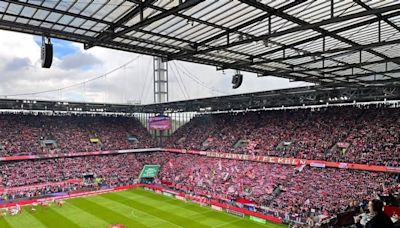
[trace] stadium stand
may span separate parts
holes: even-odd
[[[163,166],[158,183],[173,187],[174,189],[197,195],[209,196],[216,199],[225,199],[230,200],[245,199],[258,205],[264,205],[282,213],[288,212],[301,217],[309,217],[311,213],[332,215],[344,211],[355,201],[359,203],[395,188],[399,180],[397,175],[382,173],[362,171],[353,171],[329,168],[325,169],[306,167],[300,171],[290,166],[223,159],[208,158],[199,156],[195,159],[192,157],[198,155],[180,155],[179,157],[170,160]]]
[[[81,152],[88,152],[125,149],[154,147],[154,142],[150,135],[140,122],[136,118],[122,117],[90,116],[81,115],[62,116],[27,115],[18,114],[2,114],[0,117],[0,157],[22,155],[53,154]],[[138,139],[133,142],[129,140],[130,137]]]
[[[312,216],[331,216],[345,212],[378,196],[385,197],[399,190],[400,179],[398,174],[330,168],[316,168],[307,166],[300,168],[296,166],[207,157],[191,154],[182,154],[162,152],[53,158],[12,161],[3,161],[0,165],[1,200],[5,202],[70,193],[86,190],[94,190],[132,184],[136,182],[141,169],[147,164],[156,164],[161,166],[160,172],[154,183],[179,192],[221,200],[230,204],[241,203],[259,205],[257,210],[292,221],[304,222]],[[204,115],[195,118],[178,130],[166,144],[170,147],[260,155],[277,155],[281,157],[292,157],[398,166],[399,152],[399,134],[395,126],[399,121],[399,109],[377,108],[338,107],[329,109],[315,110],[268,111],[227,114]],[[68,154],[74,152],[153,147],[155,143],[142,125],[136,119],[123,117],[0,115],[2,156],[33,154]],[[138,137],[139,143],[131,144],[127,139],[127,135]]]
[[[349,107],[338,107],[311,111],[305,110],[265,111],[206,115],[198,116],[177,131],[167,142],[166,147],[248,154],[323,160],[341,162],[351,162],[365,164],[399,166],[400,162],[400,135],[397,127],[400,123],[400,113],[397,108]]]
[[[44,196],[52,193],[76,191],[80,189],[95,189],[103,187],[111,187],[132,184],[145,164],[163,164],[163,162],[169,154],[162,156],[158,154],[146,153],[140,154],[128,154],[101,156],[93,156],[66,158],[17,161],[18,162],[7,162],[0,165],[0,174],[1,186],[3,194],[3,200]],[[82,180],[79,182],[65,183],[70,180]],[[89,179],[84,177],[89,175]]]
[[[48,196],[53,194],[92,189],[96,189],[133,184],[144,164],[160,164],[162,168],[156,183],[185,193],[217,199],[224,199],[230,203],[241,200],[270,208],[269,213],[276,213],[283,218],[286,214],[294,219],[304,219],[312,215],[323,215],[330,216],[340,212],[346,211],[353,202],[360,203],[395,188],[398,183],[398,175],[363,171],[352,171],[329,168],[325,169],[306,167],[300,171],[291,166],[224,159],[209,158],[196,155],[184,155],[161,152],[159,153],[148,153],[113,155],[93,156],[8,162],[1,165],[1,181],[3,188],[2,200],[6,201]],[[96,177],[90,181],[84,178],[85,174],[91,174]],[[66,181],[80,178],[81,182],[66,183]],[[39,184],[45,186],[33,187]]]

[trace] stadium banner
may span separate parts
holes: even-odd
[[[254,216],[250,216],[249,219],[256,222],[264,224],[266,224],[266,220],[264,219],[259,218]]]
[[[223,211],[223,209],[221,207],[213,205],[211,205],[211,208],[218,211]]]
[[[311,167],[324,168],[327,166],[323,163],[311,162],[310,165]]]
[[[400,173],[400,168],[398,167],[381,166],[373,165],[362,164],[350,163],[344,163],[334,162],[319,160],[312,160],[293,158],[285,158],[269,156],[259,156],[242,154],[238,154],[218,152],[203,151],[199,151],[180,149],[175,149],[165,148],[162,150],[168,152],[181,153],[185,153],[203,155],[203,156],[220,158],[229,159],[242,160],[262,162],[279,164],[290,165],[312,165],[315,167],[319,167],[344,168],[351,169],[372,171],[385,172]]]
[[[147,148],[143,149],[137,149],[117,150],[105,151],[83,152],[77,152],[60,154],[50,155],[32,155],[18,156],[0,157],[0,161],[9,161],[26,160],[41,159],[46,158],[50,158],[71,157],[86,156],[107,155],[111,154],[128,153],[138,153],[157,152],[162,151],[162,148]]]
[[[166,192],[163,192],[162,194],[168,197],[174,197],[174,195],[170,193]]]
[[[176,195],[175,198],[182,201],[186,201],[186,198],[178,195]]]
[[[90,142],[93,143],[99,143],[100,142],[99,138],[98,138],[92,137],[94,138],[90,138]]]
[[[145,190],[150,191],[154,191],[152,188],[144,187]]]
[[[227,209],[226,208],[226,212],[229,212],[227,213],[240,217],[244,218],[243,217],[245,216],[244,213],[238,211]]]
[[[157,176],[160,166],[161,165],[145,165],[142,170],[139,176],[139,178],[153,178]]]
[[[150,117],[148,122],[149,124],[149,128],[152,130],[167,130],[171,129],[172,125],[171,122],[171,118],[167,116],[163,115],[158,115],[160,116]]]

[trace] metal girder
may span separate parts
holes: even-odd
[[[327,66],[322,68],[311,68],[300,70],[293,71],[297,73],[312,71],[322,71],[322,70],[326,73],[331,73],[339,71],[341,71],[353,68],[358,68],[363,66],[367,66],[369,65],[386,63],[389,61],[384,59],[383,60],[379,60],[375,61],[358,63],[342,65],[331,66]],[[400,61],[400,57],[396,57],[394,58],[390,58],[391,61]],[[287,73],[292,73],[291,71],[287,71]],[[327,70],[329,71],[324,71]]]
[[[164,47],[170,48],[178,50],[183,50],[183,48],[179,48],[179,47],[166,44],[153,41],[144,39],[137,38],[135,37],[123,36],[120,38],[123,38],[129,40],[142,42],[159,46]],[[68,27],[76,29],[79,29],[87,32],[91,32],[96,33],[96,31],[94,31],[83,28],[70,25]],[[19,18],[29,19],[40,22],[46,22],[43,20],[39,19],[35,19],[20,15]],[[66,26],[63,24],[61,24],[55,21],[53,25]],[[97,41],[96,38],[92,38],[94,39],[84,39],[87,40],[92,40],[90,43]],[[3,13],[5,15],[12,16],[16,16],[15,14]],[[90,48],[90,46],[85,46],[85,50],[86,49]],[[12,23],[10,22],[5,22],[2,24],[8,23]],[[51,31],[51,29],[47,31]]]
[[[314,27],[309,23],[300,19],[285,13],[281,12],[277,12],[276,15],[290,21],[298,24],[302,26],[312,26],[311,29],[320,33],[324,36],[329,36],[342,42],[347,43],[353,46],[358,45],[360,45],[359,44],[355,42],[341,36],[331,31],[328,31],[320,27],[321,26]],[[266,5],[258,2],[254,0],[240,0],[240,1],[267,12],[270,12],[274,10],[273,8]],[[368,52],[379,57],[384,59],[388,59],[389,58],[385,55],[376,51],[372,50],[365,50]],[[400,62],[396,61],[392,61],[393,63],[400,64]],[[400,7],[400,5],[391,5],[396,7]],[[362,11],[365,12],[369,12],[371,13],[373,11]],[[374,71],[367,69],[369,71],[375,73]],[[382,9],[386,7],[383,7],[379,9]],[[346,16],[350,16],[352,15],[348,15]],[[375,13],[377,13],[376,10]]]
[[[319,26],[314,27],[309,23],[300,19],[283,12],[278,12],[276,15],[285,19],[306,27],[311,25],[311,29],[322,34],[326,36],[329,36],[342,42],[347,43],[353,46],[357,45],[361,45],[357,43],[341,36],[336,33],[331,32],[322,28]],[[274,9],[270,7],[260,3],[255,0],[240,0],[240,1],[248,4],[268,12],[269,11],[273,10]],[[393,5],[386,7],[379,8],[373,10],[385,9],[388,11],[397,10],[395,9],[400,9],[400,4],[395,4],[397,5]],[[387,59],[389,58],[385,55],[376,51],[372,50],[368,50],[366,51],[381,58]],[[366,11],[360,12],[360,15],[365,12],[364,16],[368,15],[372,15],[366,13],[372,13],[374,14],[379,13],[383,13],[377,11],[369,10],[371,11]],[[399,64],[400,64],[400,63],[396,61],[393,63]],[[350,15],[346,15],[350,17],[352,16]],[[334,17],[332,20],[335,19]],[[392,6],[393,8],[390,7]]]
[[[384,21],[395,29],[400,32],[400,27],[395,24],[388,19],[383,17],[382,17],[381,13],[375,13],[375,14],[379,19]],[[359,5],[363,7],[364,8],[369,11],[373,9],[367,5],[360,0],[352,0],[355,2]]]
[[[206,39],[202,41],[197,43],[196,46],[201,46],[225,36],[229,36],[230,33],[237,32],[241,34],[243,34],[238,31],[241,29],[263,20],[274,14],[272,13],[267,13],[262,15],[243,23],[238,25],[233,28],[229,28],[225,29],[225,32],[220,33]],[[307,1],[308,0],[298,0],[285,5],[277,9],[277,11],[283,11],[291,8]],[[178,53],[173,55],[174,56],[178,56],[184,53]]]
[[[382,13],[395,10],[400,9],[400,4],[393,5],[372,10],[336,17],[311,24],[278,10],[256,1],[257,0],[241,0],[241,2],[245,3],[254,7],[283,18],[301,25],[283,31],[275,32],[270,34],[266,34],[252,38],[223,45],[209,48],[192,53],[195,54],[204,54],[213,51],[221,50],[257,41],[273,38],[300,31],[312,29],[322,33],[329,34],[330,32],[319,27],[322,26],[345,21],[352,19],[370,15],[373,15],[377,13]],[[171,56],[170,58],[174,59],[179,58],[186,55],[177,55],[175,56]]]
[[[80,18],[85,20],[94,21],[108,25],[112,25],[112,23],[110,22],[99,20],[92,17],[77,14],[66,11],[60,10],[55,8],[51,8],[36,4],[31,4],[33,3],[19,1],[11,0],[2,0],[2,1],[14,4],[43,10],[51,12],[58,13],[62,15],[68,15],[68,16]]]
[[[27,99],[0,99],[0,109],[30,110],[35,111],[41,110],[46,111],[72,111],[68,108],[78,108],[85,112],[95,110],[100,108],[104,111],[98,113],[107,114],[105,113],[114,112],[130,114],[141,112],[150,113],[158,113],[166,111],[179,112],[198,112],[200,108],[211,107],[212,111],[246,110],[246,108],[281,107],[282,105],[287,106],[320,105],[340,103],[350,103],[364,101],[383,101],[384,99],[393,100],[400,100],[400,87],[392,85],[387,87],[377,86],[355,87],[344,86],[333,88],[327,88],[320,86],[311,86],[260,92],[199,99],[162,103],[158,104],[140,105],[109,104],[101,103],[68,102],[68,105],[63,105],[64,101],[49,101],[35,100],[35,102],[29,102],[29,105],[23,105]],[[340,98],[346,96],[346,100]]]
[[[277,49],[256,55],[255,57],[258,57],[270,54],[292,47],[313,41],[324,37],[323,33],[322,35],[315,36],[302,41],[296,42]],[[381,19],[375,18],[362,22],[361,22],[354,24],[338,29],[331,31],[331,33],[338,33],[357,27],[368,24],[373,23],[380,20]],[[317,60],[312,60],[301,64],[299,65],[295,65],[292,67],[298,67],[302,68],[304,64],[305,65],[317,62],[322,61],[322,59],[315,59]],[[389,18],[393,17],[398,16],[400,15],[400,11],[396,12],[383,16],[385,18]],[[234,63],[230,65],[225,66],[229,68],[232,66],[236,66],[241,63]],[[348,64],[342,61],[334,60],[333,61],[348,65]],[[329,56],[332,57],[336,57],[341,55],[342,54],[337,54],[339,55]],[[373,71],[368,69],[360,68],[360,69],[369,71]],[[242,64],[241,66],[247,66]],[[398,61],[397,59],[393,61]],[[325,58],[328,59],[330,58]]]
[[[104,24],[110,27],[113,26],[114,23],[98,19],[95,19],[91,17],[87,16],[60,10],[47,7],[40,5],[30,3],[26,2],[17,1],[9,0],[4,0],[6,1],[15,4],[19,5],[33,8],[43,10],[50,12],[55,12],[64,15],[70,16],[75,18],[79,18],[85,20],[94,21],[98,23]],[[136,31],[151,35],[158,36],[164,38],[175,40],[183,42],[191,43],[191,41],[184,40],[169,36],[168,36],[161,34],[157,34],[150,31],[146,31],[142,29],[138,28],[140,29],[136,29]],[[70,27],[76,29],[80,29],[85,30],[87,29],[77,27],[67,24],[58,24],[61,26]],[[24,16],[15,14],[9,14],[15,17],[19,17],[24,18]],[[130,27],[124,26],[126,25],[122,25],[119,27],[126,29]],[[43,22],[47,22],[44,20],[34,19],[34,20]],[[86,44],[86,48],[89,48],[93,45]],[[98,33],[98,31],[90,30],[86,30],[96,33]],[[98,40],[94,40],[91,44],[93,44],[93,43]],[[51,23],[53,23],[57,25],[56,21]],[[3,13],[1,14],[5,14],[7,13]]]
[[[110,35],[108,39],[112,40],[113,39],[120,36],[140,28],[150,24],[173,14],[192,7],[206,0],[186,0],[186,1],[182,3],[177,6],[165,11],[158,14],[152,17],[148,18],[133,25],[123,30]],[[150,3],[149,6],[151,5]]]
[[[263,64],[273,62],[280,62],[285,60],[298,59],[309,57],[317,56],[320,57],[324,56],[326,54],[331,54],[340,52],[344,52],[340,55],[345,55],[351,53],[355,51],[366,50],[383,46],[391,45],[396,44],[400,44],[400,39],[395,39],[397,40],[385,41],[377,42],[364,45],[357,45],[344,48],[338,48],[322,51],[313,52],[309,52],[304,54],[294,55],[282,58],[268,59],[260,61],[254,61],[250,63],[243,64],[239,63],[236,64],[240,66],[244,65],[248,66],[252,65]],[[226,66],[225,69],[226,69],[230,66]],[[331,56],[327,56],[327,58],[329,57]]]
[[[363,68],[363,66],[382,63],[388,61],[400,63],[399,58],[389,58],[382,52],[375,52],[374,48],[393,44],[399,47],[399,40],[360,45],[349,39],[339,36],[340,32],[355,28],[371,23],[384,21],[399,31],[395,24],[390,22],[389,18],[400,15],[400,11],[388,12],[400,5],[393,1],[389,7],[387,3],[379,3],[379,8],[370,8],[365,11],[342,16],[333,17],[336,5],[331,5],[331,19],[321,20],[314,14],[316,22],[308,23],[293,15],[298,9],[293,10],[289,9],[298,5],[317,8],[322,4],[301,4],[308,0],[297,0],[279,3],[279,7],[273,8],[259,0],[243,0],[239,3],[232,1],[206,3],[197,5],[191,10],[183,12],[178,10],[170,11],[178,6],[167,1],[163,4],[157,4],[153,1],[145,0],[132,0],[120,1],[116,4],[108,5],[112,0],[95,3],[91,0],[79,5],[77,0],[63,4],[63,0],[53,1],[49,4],[45,1],[20,1],[4,0],[7,4],[0,11],[1,22],[0,27],[9,30],[39,35],[46,33],[55,37],[85,43],[87,48],[92,45],[133,52],[158,56],[168,60],[166,57],[183,55],[179,60],[212,65],[222,68],[230,68],[262,74],[270,73],[270,75],[325,84],[332,82],[339,84],[345,83],[340,71],[355,67],[362,69],[367,73],[373,70]],[[305,40],[292,42],[301,38],[292,39],[286,35],[288,41],[281,41],[289,44],[280,43],[278,39],[268,40],[269,44],[283,46],[267,52],[276,54],[280,51],[290,49],[291,54],[269,58],[251,45],[227,49],[220,52],[215,52],[199,55],[189,51],[214,48],[217,44],[225,44],[225,36],[228,44],[236,43],[228,39],[241,34],[247,41],[259,38],[256,33],[245,31],[254,26],[260,34],[276,36],[295,31],[286,29],[281,34],[271,33],[271,29],[268,25],[271,15],[275,15],[272,24],[284,23],[288,20],[297,24],[294,29],[313,29],[321,34]],[[311,43],[315,40],[329,36],[353,47],[338,48],[308,51],[297,45]],[[351,54],[359,50],[363,50],[385,59],[357,64],[336,59],[338,56]],[[325,24],[364,15],[370,15],[374,17],[359,19],[364,21],[354,23],[338,29],[326,30],[320,27]],[[143,7],[146,3],[146,11],[153,11],[147,19],[140,20],[138,14],[142,12],[138,7]],[[164,26],[152,23],[165,17],[171,18],[172,25]],[[249,15],[245,13],[254,8],[247,3],[254,4],[260,10],[265,12]],[[219,9],[215,7],[222,7],[233,10],[214,15],[212,10]],[[140,23],[129,27],[127,23],[133,18]],[[338,64],[338,66],[326,66],[324,60]],[[185,25],[185,20],[196,23],[191,27]],[[129,3],[130,8],[121,6],[128,1],[136,4]],[[321,62],[322,69],[317,64],[312,66],[306,64]],[[182,5],[195,1],[180,1]],[[259,22],[264,22],[265,27],[258,27]],[[305,57],[318,57],[309,61]],[[391,75],[385,75],[385,79],[390,79]],[[351,4],[345,3],[347,7],[352,8]],[[29,8],[31,12],[21,12]],[[230,19],[238,21],[230,24]],[[15,11],[16,5],[22,6]],[[116,34],[119,32],[126,32],[126,34]],[[286,61],[300,59],[302,61]],[[264,64],[274,62],[279,64]],[[357,0],[353,0],[359,3],[365,4]],[[299,54],[291,52],[297,50]],[[328,10],[322,10],[329,14]],[[357,84],[357,78],[353,79]]]
[[[400,69],[393,69],[393,70],[377,72],[364,73],[358,74],[345,75],[341,75],[341,77],[356,78],[365,77],[369,76],[380,75],[394,73],[399,73],[400,71]],[[399,84],[400,82],[400,78],[396,78],[396,79],[399,80]]]
[[[218,24],[208,22],[208,21],[203,20],[177,12],[177,13],[172,14],[174,15],[184,19],[208,26],[226,31],[230,30],[228,28]],[[165,9],[155,5],[150,5],[147,7],[158,11],[164,12],[167,10]],[[254,58],[251,55],[232,50],[227,50],[225,51],[230,52],[236,54],[244,55],[249,57],[250,58]],[[192,47],[193,46],[198,46],[198,44],[194,42],[186,41],[181,41],[183,42],[190,43]],[[138,4],[142,3],[141,2],[140,0],[127,0],[129,1]],[[252,36],[252,35],[244,33],[245,32],[236,31],[237,33],[248,36]],[[272,43],[279,46],[284,46],[278,42],[274,41],[270,41]],[[303,0],[299,0],[290,5],[293,6],[297,5],[296,2],[300,2]],[[150,32],[148,31],[144,31],[136,30],[145,33],[150,34]],[[162,34],[158,34],[154,36],[158,36],[161,37],[166,36]],[[303,50],[293,47],[294,50],[298,50],[302,51]],[[252,71],[250,72],[254,72],[256,71]]]
[[[400,99],[400,93],[399,86],[381,87],[383,86],[368,86],[364,87],[354,86],[348,86],[332,88],[328,88],[320,86],[309,86],[307,87],[295,88],[253,93],[249,94],[225,96],[201,99],[173,102],[158,104],[145,105],[143,110],[157,110],[157,112],[162,112],[167,110],[180,112],[199,111],[200,108],[211,107],[212,111],[244,110],[247,108],[263,108],[287,106],[317,105],[325,104],[346,103],[357,101],[374,101],[388,99]],[[346,100],[340,98],[346,96]]]
[[[143,15],[143,10],[156,1],[157,0],[146,0],[140,4],[125,15],[117,21],[115,22],[111,25],[104,31],[95,38],[99,41],[97,42],[99,42],[111,40],[115,30],[119,28],[131,19],[139,14]],[[96,44],[89,44],[89,46],[93,46]]]
[[[0,21],[0,28],[12,31],[17,31],[37,35],[47,34],[52,37],[78,42],[86,44],[93,43],[97,41],[95,38],[61,31],[44,28],[39,28],[29,25],[18,23],[4,21]],[[106,42],[98,43],[98,46],[127,51],[134,52],[141,54],[152,55],[161,57],[166,58],[168,54],[167,52],[159,51],[153,49],[127,44],[119,43],[112,41],[108,41]],[[214,60],[209,60],[207,59],[193,57],[187,61],[195,63],[205,64],[210,65],[222,65],[225,63]],[[245,68],[240,68],[252,72],[261,74],[265,71],[259,69]],[[296,76],[284,75],[289,78],[300,80],[301,78]],[[284,76],[278,74],[274,76]]]
[[[263,56],[271,54],[290,48],[294,47],[314,41],[324,37],[325,36],[321,34],[321,35],[314,36],[306,39],[282,46],[282,47],[269,51],[258,54],[253,57],[255,58],[259,58]],[[356,23],[337,29],[330,31],[333,33],[339,33],[355,28],[359,27],[379,21],[381,19],[376,18],[375,18],[367,20],[357,23]],[[400,12],[395,12],[381,17],[385,18],[389,18],[393,17],[400,16]]]
[[[0,19],[0,28],[3,29],[13,31],[17,31],[41,36],[43,34],[48,34],[48,36],[62,39],[76,42],[85,43],[95,42],[95,38],[85,36],[77,34],[54,30],[47,28],[40,28],[20,23],[1,21]],[[114,42],[115,41],[108,41],[110,42],[100,44],[99,46],[108,47],[114,49],[122,49],[127,51],[136,52],[140,54],[154,55],[162,57],[168,56],[166,52],[165,52],[143,47],[132,45]]]

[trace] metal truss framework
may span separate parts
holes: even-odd
[[[400,3],[396,0],[355,0],[351,1],[331,0],[292,0],[288,1],[266,0],[241,0],[237,1],[225,0],[214,1],[196,0],[58,0],[0,0],[0,29],[59,38],[83,43],[86,48],[98,46],[161,57],[165,60],[180,60],[211,65],[215,66],[219,69],[234,69],[256,73],[260,76],[277,76],[299,81],[313,82],[325,87],[350,86],[393,86],[400,82]]]
[[[400,86],[364,87],[351,87],[329,88],[321,86],[312,86],[310,87],[304,87],[253,93],[191,100],[144,105],[110,104],[57,101],[30,100],[16,99],[0,99],[0,111],[5,110],[18,112],[22,110],[34,112],[37,111],[64,112],[110,114],[159,113],[184,112],[198,112],[204,111],[208,112],[223,111],[227,111],[281,107],[321,105],[347,103],[379,101],[400,100]]]

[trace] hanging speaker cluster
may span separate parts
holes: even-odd
[[[235,75],[233,75],[232,82],[233,85],[232,86],[233,89],[236,89],[240,87],[243,81],[243,75],[239,72],[241,71],[236,71]]]
[[[53,58],[53,45],[52,45],[49,37],[47,37],[43,36],[42,39],[41,54],[41,58],[42,68],[50,68],[52,64]]]

